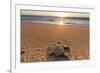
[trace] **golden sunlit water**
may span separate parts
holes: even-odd
[[[61,21],[57,24],[60,25],[65,25],[63,21]]]
[[[64,23],[64,19],[63,18],[65,17],[65,13],[61,13],[63,12],[56,14],[61,18],[59,22],[58,21],[58,25],[66,25]]]

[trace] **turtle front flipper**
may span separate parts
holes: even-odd
[[[64,56],[68,57],[70,59],[71,52],[69,47],[64,47]]]

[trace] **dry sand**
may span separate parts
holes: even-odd
[[[59,41],[63,44],[70,47],[71,53],[70,60],[88,60],[89,58],[89,25],[58,25],[44,24],[40,24],[28,22],[22,22],[21,25],[21,50],[22,52],[21,57],[21,61],[22,63],[33,62],[41,62],[48,61],[46,51],[48,47],[49,46],[50,46],[55,43]]]

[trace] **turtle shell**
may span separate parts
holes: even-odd
[[[62,46],[56,46],[53,51],[55,56],[59,56],[63,54],[64,54],[64,47]]]

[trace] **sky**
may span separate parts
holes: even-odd
[[[76,17],[85,18],[89,18],[89,13],[83,13],[81,12],[82,13],[77,12],[79,13],[73,12],[57,12],[43,11],[36,11],[32,10],[34,11],[30,10],[21,10],[21,15],[30,15],[35,16],[33,15],[40,16],[51,16],[64,17]]]

